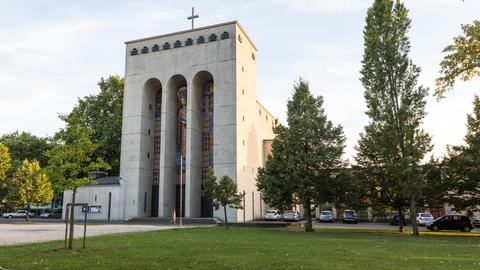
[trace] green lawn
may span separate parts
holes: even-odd
[[[63,242],[57,242],[0,247],[0,267],[19,269],[110,269],[259,269],[412,269],[480,269],[480,237],[446,236],[424,236],[416,238],[394,232],[388,232],[364,230],[324,229],[311,233],[281,229],[233,228],[227,230],[220,227],[212,228],[177,229],[155,232],[120,234],[87,238],[87,249],[70,252],[57,249],[63,247]]]

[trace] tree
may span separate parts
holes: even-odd
[[[109,165],[103,161],[101,157],[94,158],[95,151],[99,147],[90,140],[90,136],[93,132],[92,128],[87,128],[80,124],[80,119],[71,118],[65,129],[60,130],[55,136],[58,145],[47,153],[49,158],[48,165],[49,174],[52,178],[52,182],[56,193],[66,190],[73,190],[71,203],[74,204],[77,188],[91,182],[88,176],[88,172],[104,169],[110,169]],[[70,211],[70,227],[69,248],[72,249],[73,247],[74,211]]]
[[[119,175],[122,114],[124,86],[124,80],[119,76],[111,76],[106,79],[102,78],[98,84],[100,91],[97,95],[91,95],[78,99],[78,102],[73,109],[68,115],[62,115],[60,118],[68,124],[79,121],[82,126],[93,130],[89,137],[92,142],[98,146],[93,154],[93,159],[101,158],[111,166],[110,174],[115,175]]]
[[[267,204],[283,205],[287,206],[291,203],[300,204],[306,209],[305,216],[307,223],[305,227],[305,231],[312,231],[311,211],[314,204],[320,201],[329,201],[324,196],[330,188],[329,182],[335,177],[335,170],[345,165],[342,159],[343,152],[345,145],[345,139],[341,126],[335,126],[328,120],[323,108],[323,97],[314,97],[310,92],[308,83],[301,78],[294,86],[294,93],[287,105],[287,117],[288,127],[280,127],[276,129],[277,135],[273,143],[272,153],[267,159],[265,169],[260,169],[260,173],[257,177],[257,186]],[[273,194],[280,191],[279,195]],[[278,185],[274,184],[278,181]]]
[[[476,95],[473,102],[473,114],[467,115],[467,132],[464,139],[466,145],[452,146],[449,147],[446,159],[446,173],[448,180],[448,184],[450,191],[447,201],[452,204],[455,210],[466,210],[470,213],[480,211],[480,98]]]
[[[416,219],[416,203],[421,195],[423,181],[421,171],[421,162],[426,153],[431,150],[430,137],[421,127],[425,113],[425,98],[428,94],[428,89],[417,85],[420,68],[413,64],[408,55],[410,51],[410,42],[407,35],[410,25],[408,11],[400,1],[386,0],[376,0],[372,7],[368,10],[364,32],[364,52],[361,73],[361,81],[365,89],[364,97],[367,104],[366,114],[370,119],[370,123],[365,129],[362,140],[367,140],[364,158],[371,156],[380,160],[383,168],[387,183],[393,183],[392,187],[394,192],[409,203],[411,221]],[[412,222],[413,236],[419,236],[416,222]]]
[[[42,168],[47,165],[48,159],[47,154],[46,156],[47,151],[53,148],[53,145],[49,138],[44,138],[33,135],[31,133],[25,132],[20,133],[18,132],[12,132],[14,133],[7,134],[0,137],[0,142],[9,148],[10,153],[14,169],[20,167],[25,159],[32,160],[37,160]]]
[[[11,158],[9,153],[9,149],[4,144],[0,143],[0,204],[4,204],[3,203],[7,194],[7,190],[8,184],[7,180],[8,172],[11,166]]]
[[[238,209],[242,209],[242,194],[239,194],[237,190],[237,185],[230,177],[226,176],[221,177],[219,182],[212,169],[209,169],[206,181],[204,184],[203,191],[202,191],[205,197],[212,198],[213,204],[217,210],[221,207],[223,207],[224,213],[225,223],[225,227],[228,228],[227,206]]]
[[[471,80],[474,76],[480,76],[480,21],[476,20],[471,24],[462,25],[461,27],[463,32],[464,33],[454,38],[454,43],[446,47],[443,52],[447,54],[441,62],[440,76],[436,81],[436,89],[434,95],[438,98],[442,98],[446,92],[453,88],[457,79],[465,81]]]
[[[29,222],[29,214],[31,205],[44,205],[51,202],[53,194],[51,184],[47,173],[40,166],[39,161],[34,161],[24,160],[22,164],[15,173],[13,179],[13,183],[14,189],[17,194],[17,206],[22,207],[26,206],[27,210],[26,221]]]

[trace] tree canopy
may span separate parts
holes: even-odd
[[[217,210],[223,206],[225,223],[225,227],[228,228],[228,224],[227,207],[230,207],[238,209],[242,209],[242,194],[238,194],[237,185],[231,178],[227,176],[222,176],[219,181],[214,173],[213,169],[209,169],[206,181],[203,186],[203,196],[213,199],[213,204]]]
[[[51,202],[53,195],[53,190],[48,175],[40,166],[39,161],[34,161],[24,160],[22,164],[15,173],[14,175],[12,184],[16,193],[16,203],[18,207],[26,207],[28,212],[31,205],[44,205]],[[29,220],[29,215],[27,214],[25,219]]]
[[[308,83],[301,78],[294,86],[294,92],[287,105],[287,117],[288,127],[278,126],[275,130],[277,135],[272,144],[272,151],[266,162],[265,168],[259,168],[259,173],[257,177],[257,187],[266,203],[273,207],[284,208],[290,207],[294,204],[302,204],[305,209],[305,217],[307,221],[306,231],[312,231],[311,214],[311,207],[319,201],[329,201],[328,195],[331,188],[331,182],[334,178],[335,170],[344,165],[342,158],[345,142],[342,126],[336,126],[328,120],[323,108],[323,96],[314,97],[310,92]]]
[[[119,76],[110,76],[106,79],[102,78],[98,84],[100,90],[99,94],[86,96],[78,99],[78,103],[74,107],[70,113],[66,115],[61,115],[61,119],[68,124],[77,123],[92,130],[88,135],[90,140],[97,146],[93,153],[93,159],[101,158],[111,166],[110,175],[119,175],[120,159],[121,135],[122,116],[124,85],[124,79]]]
[[[436,80],[436,87],[434,95],[438,98],[442,98],[446,92],[452,89],[458,79],[465,81],[471,80],[473,77],[480,76],[480,21],[476,20],[471,24],[466,24],[461,26],[463,33],[455,38],[453,44],[449,45],[442,51],[447,54],[440,63],[440,76]]]
[[[448,202],[453,206],[455,210],[466,210],[470,213],[480,211],[480,98],[476,95],[473,102],[473,113],[467,116],[467,132],[464,139],[465,145],[451,146],[448,149],[448,153],[446,159],[446,173],[450,190],[448,198]]]

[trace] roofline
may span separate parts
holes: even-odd
[[[256,51],[258,51],[257,47],[255,45],[241,25],[237,20],[233,20],[235,21],[231,21],[223,23],[206,26],[192,29],[174,32],[165,34],[148,37],[139,39],[132,40],[124,42],[126,45],[133,43],[140,42],[153,39],[166,37],[181,34],[192,32],[199,30],[201,30],[218,27],[231,24],[236,24],[240,29],[252,45]]]
[[[274,120],[278,120],[279,119],[275,117],[266,107],[257,100],[256,99],[256,103],[261,107],[272,117],[273,117]]]

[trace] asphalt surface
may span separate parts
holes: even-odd
[[[0,224],[0,245],[8,245],[49,241],[56,240],[64,240],[65,232],[65,224],[58,222],[46,222],[30,224],[26,224],[18,223],[22,220],[17,220],[17,223],[10,222]],[[86,236],[91,236],[118,233],[138,232],[164,230],[178,228],[180,226],[166,225],[156,225],[134,224],[92,224],[87,225]],[[76,224],[74,231],[75,238],[83,238],[83,224]],[[183,228],[199,227],[198,225],[183,226]],[[211,225],[199,225],[202,226],[213,226]]]

